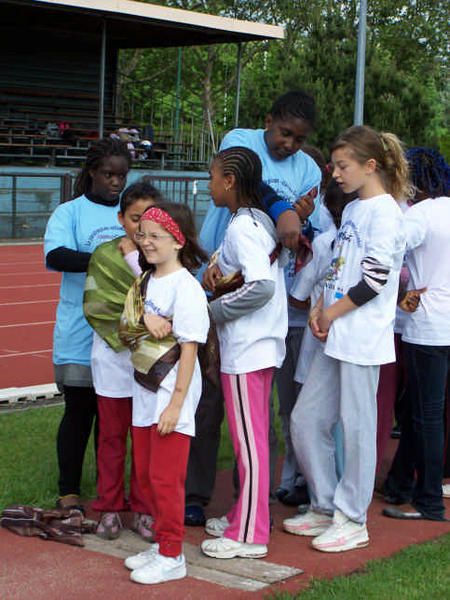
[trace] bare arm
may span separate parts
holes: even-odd
[[[196,342],[186,342],[181,344],[181,353],[175,387],[170,401],[167,407],[161,413],[157,427],[158,431],[161,435],[166,435],[171,433],[175,430],[188,389],[192,379],[197,355],[198,345]]]

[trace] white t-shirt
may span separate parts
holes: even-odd
[[[311,157],[301,150],[283,160],[276,160],[271,156],[264,138],[265,131],[261,129],[234,129],[225,135],[220,146],[220,151],[231,147],[239,146],[251,149],[259,156],[262,164],[262,179],[267,184],[283,199],[293,204],[303,195],[320,186],[321,178],[321,171],[317,164]],[[200,235],[202,246],[211,254],[218,248],[223,239],[227,225],[231,217],[230,211],[226,208],[217,208],[212,202],[203,223]],[[289,327],[304,327],[307,319],[307,312],[288,307]],[[285,280],[286,288],[289,292],[295,273],[295,259],[292,257],[285,269]],[[317,196],[316,201],[316,208],[320,203]]]
[[[334,321],[331,326],[325,346],[325,354],[340,360],[361,365],[379,365],[395,361],[395,354],[393,328],[395,317],[400,272],[405,248],[402,211],[390,194],[384,194],[363,200],[354,200],[345,207],[342,218],[342,223],[336,237],[331,265],[325,277],[324,296],[324,306],[328,307],[346,294],[350,288],[359,283],[362,277],[361,260],[369,256],[390,269],[387,281],[378,295],[368,302]]]
[[[291,295],[298,300],[304,301],[311,297],[311,309],[316,304],[323,290],[324,278],[328,270],[332,257],[332,244],[335,238],[337,231],[333,221],[331,221],[330,227],[323,233],[317,236],[312,243],[313,256],[310,262],[301,270],[297,274],[293,285],[291,289]],[[307,325],[303,336],[294,378],[299,383],[304,383],[305,379],[310,367],[312,360],[317,349],[322,343],[312,335],[311,329]]]
[[[264,226],[249,215],[238,212],[229,223],[224,240],[219,250],[218,266],[225,276],[240,270],[246,283],[262,280],[269,280],[275,282],[275,293],[265,306],[239,318],[217,326],[217,331],[220,347],[221,371],[228,374],[241,374],[271,367],[280,367],[285,357],[285,338],[287,334],[287,315],[286,294],[283,269],[279,267],[278,259],[271,266],[269,257],[275,246],[276,233],[274,225],[271,236]]]
[[[145,312],[155,314],[172,319],[172,330],[179,343],[188,342],[205,343],[209,328],[209,320],[206,296],[199,283],[186,269],[183,268],[163,277],[150,277],[148,284],[145,305]],[[161,413],[168,405],[175,387],[179,363],[178,361],[164,379],[156,393],[149,391],[133,380],[133,414],[132,418],[133,426],[142,427],[147,427],[158,423]],[[200,368],[197,358],[195,365],[193,376],[187,392],[175,431],[191,436],[195,436],[195,414],[202,390],[202,382]]]
[[[396,310],[396,315],[394,325],[394,334],[402,334],[405,322],[409,315],[410,314],[403,310],[397,305]],[[406,276],[409,280],[409,275],[407,270],[405,266],[405,256],[404,258],[400,275],[400,285],[402,285],[402,280]],[[403,200],[398,202],[398,204],[403,214],[408,210],[409,206],[407,201]]]
[[[409,315],[404,324],[402,339],[407,342],[423,345],[450,346],[450,197],[438,197],[424,200],[411,207],[405,215],[405,231],[408,251],[406,261],[410,274],[408,289],[428,288],[422,295],[417,310]]]
[[[132,398],[134,370],[131,361],[129,349],[126,349],[120,352],[115,352],[94,330],[91,360],[91,365],[93,384],[96,394],[111,398]]]

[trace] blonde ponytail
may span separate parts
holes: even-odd
[[[383,176],[387,190],[397,200],[403,200],[411,197],[411,183],[409,177],[409,166],[401,143],[399,139],[394,133],[382,132],[379,135],[383,149],[384,155],[384,164],[380,165],[380,170],[383,174]]]
[[[409,181],[409,170],[407,161],[400,141],[396,135],[391,133],[379,133],[367,126],[353,126],[344,131],[337,139],[331,148],[332,152],[337,149],[345,146],[349,146],[356,160],[363,164],[370,159],[376,159],[377,170],[387,191],[397,200],[403,200],[411,197],[411,185]]]

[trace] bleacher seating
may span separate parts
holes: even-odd
[[[85,158],[88,147],[93,140],[98,139],[98,114],[92,110],[77,111],[66,109],[59,114],[42,110],[35,106],[9,105],[0,109],[0,164],[17,162],[68,166],[72,164],[78,167]],[[155,131],[155,143],[149,158],[142,159],[145,151],[137,148],[135,167],[185,169],[199,166],[193,158],[193,144],[185,141],[175,141],[173,132],[165,131]],[[70,127],[68,137],[61,137],[57,134],[50,133],[46,128],[49,123],[58,123],[62,121],[67,122]],[[118,125],[111,116],[105,116],[105,135],[118,129]]]

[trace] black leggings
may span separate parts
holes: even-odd
[[[90,387],[80,387],[64,386],[65,410],[59,428],[57,436],[57,450],[59,470],[59,492],[60,496],[71,494],[80,494],[80,486],[84,456],[94,420],[95,424],[94,432],[95,440],[95,448],[97,448],[98,427],[97,414],[97,400],[94,388]]]

